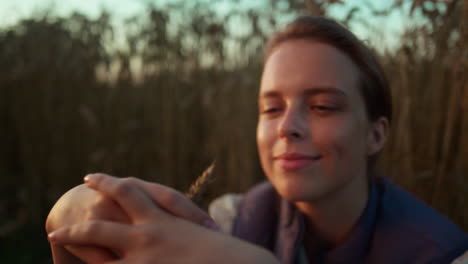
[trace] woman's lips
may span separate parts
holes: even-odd
[[[321,158],[320,154],[315,156],[301,154],[297,153],[284,153],[286,154],[279,155],[274,158],[275,160],[282,169],[288,171],[293,171],[301,169],[307,166],[308,166]]]

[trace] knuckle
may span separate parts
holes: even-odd
[[[102,173],[96,173],[95,176],[94,180],[95,184],[99,186],[100,185],[105,183],[106,177],[108,175],[106,175]]]
[[[132,187],[130,183],[127,180],[123,179],[121,180],[119,180],[115,185],[113,189],[114,194],[118,196],[127,196],[132,191]]]
[[[133,184],[133,180],[131,178],[127,177],[128,178],[122,178],[121,177],[120,182],[130,185],[128,184]]]
[[[156,227],[151,227],[153,228],[139,228],[135,231],[134,236],[134,240],[136,244],[144,247],[147,246],[153,246],[160,243],[161,240],[163,240],[163,233],[161,229]]]
[[[62,237],[68,237],[66,238],[72,237],[76,234],[79,233],[78,228],[79,227],[73,226],[69,226],[65,227],[62,227],[64,228],[60,229],[60,233]]]
[[[93,204],[93,208],[97,207],[97,208],[108,205],[109,201],[109,199],[103,195],[99,193],[98,193],[95,198]]]
[[[82,231],[84,234],[91,235],[95,235],[101,230],[100,225],[97,221],[89,221],[84,227]]]
[[[138,179],[132,176],[128,177],[127,177],[123,179],[125,181],[129,183],[134,184],[138,181]]]
[[[85,214],[83,219],[86,220],[94,220],[99,218],[99,214],[95,210],[89,209],[91,210],[88,210]]]
[[[71,237],[69,236],[73,234],[73,230],[74,228],[73,226],[69,227],[71,226],[68,227],[64,227],[60,229],[59,233],[61,236],[62,237]]]
[[[91,205],[87,211],[87,218],[90,219],[98,219],[104,217],[106,209],[107,209],[112,206],[112,202],[110,199],[103,195],[99,193],[97,193]]]
[[[92,209],[94,210],[89,210],[86,215],[85,218],[85,220],[93,220],[104,219],[104,217],[102,213],[98,210]]]
[[[162,192],[160,198],[160,202],[163,207],[174,208],[178,206],[180,202],[180,197],[176,194],[178,193],[167,191],[169,192]]]

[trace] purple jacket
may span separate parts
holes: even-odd
[[[310,264],[319,263],[376,263],[380,264],[411,263],[449,263],[468,249],[468,236],[459,228],[444,216],[397,186],[387,178],[383,177],[372,184],[367,206],[347,240],[337,247],[325,252],[316,252],[317,259],[309,260]],[[232,233],[237,237],[266,248],[273,252],[283,264],[294,264],[302,247],[302,243],[304,232],[304,219],[302,214],[290,203],[279,197],[270,183],[265,182],[256,186],[246,193],[239,205],[237,218],[235,220]]]

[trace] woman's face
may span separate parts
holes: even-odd
[[[376,150],[370,146],[372,142],[372,130],[366,114],[365,104],[358,88],[359,70],[347,55],[330,45],[309,40],[291,40],[281,44],[275,49],[265,63],[259,96],[259,119],[257,129],[257,140],[260,159],[264,172],[281,196],[290,201],[315,201],[328,196],[357,180],[365,182],[368,155],[374,154]]]

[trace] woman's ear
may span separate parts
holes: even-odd
[[[381,117],[375,121],[370,123],[368,132],[367,149],[367,155],[370,156],[374,155],[382,150],[387,140],[389,133],[389,120],[385,117]]]

